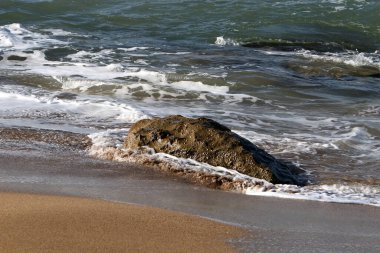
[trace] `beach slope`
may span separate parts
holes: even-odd
[[[109,202],[105,201],[71,197],[64,197],[11,193],[0,193],[1,206],[0,211],[0,252],[120,252],[234,252],[233,248],[226,244],[226,239],[238,236],[243,234],[241,229],[197,217],[155,208]]]

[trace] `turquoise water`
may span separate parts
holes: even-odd
[[[172,114],[181,114],[194,117],[207,116],[223,123],[276,156],[293,162],[310,172],[313,184],[332,184],[369,187],[376,192],[380,179],[380,2],[359,0],[291,1],[118,1],[81,1],[61,0],[41,1],[1,0],[0,5],[0,126],[27,126],[93,134],[104,131],[111,131],[113,136],[121,129],[142,118]]]

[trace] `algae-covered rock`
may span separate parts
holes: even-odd
[[[299,179],[297,175],[304,171],[292,166],[288,165],[276,159],[266,152],[244,138],[234,133],[228,128],[211,119],[203,118],[192,119],[178,115],[162,118],[146,119],[136,122],[131,128],[125,140],[124,144],[127,148],[136,149],[145,146],[152,148],[157,152],[165,153],[184,158],[189,158],[215,166],[220,166],[235,170],[247,175],[266,180],[275,183],[295,184],[300,185],[304,184],[303,180]]]

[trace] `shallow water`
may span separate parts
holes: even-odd
[[[97,135],[105,137],[99,145],[116,146],[131,124],[139,119],[172,114],[181,114],[192,117],[205,116],[221,122],[277,157],[294,162],[310,173],[313,185],[335,185],[334,189],[347,188],[361,191],[368,188],[377,195],[380,178],[380,28],[379,22],[380,4],[376,1],[249,1],[185,1],[180,4],[170,1],[149,2],[133,1],[74,1],[62,0],[40,1],[5,1],[0,2],[0,127],[23,126]]]

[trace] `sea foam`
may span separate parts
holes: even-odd
[[[307,50],[301,50],[296,52],[297,55],[314,60],[325,61],[344,64],[349,65],[354,67],[369,66],[378,67],[380,72],[380,54],[376,51],[372,53],[367,53],[355,51],[348,51],[344,53],[331,53],[329,52],[321,54],[317,54],[314,52]]]
[[[221,46],[238,46],[241,44],[236,41],[230,38],[224,38],[224,36],[218,36],[220,37],[216,37],[216,39],[214,43],[215,44]]]
[[[71,100],[59,99],[54,94],[45,95],[37,94],[28,94],[31,90],[22,90],[17,94],[13,88],[12,92],[6,92],[0,91],[0,117],[5,121],[18,118],[23,118],[27,120],[35,120],[39,123],[39,119],[43,119],[47,122],[51,121],[57,123],[69,125],[85,126],[87,128],[95,127],[99,125],[105,126],[106,125],[111,126],[115,124],[121,124],[133,123],[138,120],[151,117],[142,111],[124,103],[116,101],[105,101],[96,97],[88,96],[81,97]]]
[[[206,101],[216,99],[226,103],[238,103],[244,101],[250,101],[255,104],[259,99],[251,95],[231,93],[229,85],[216,85],[206,84],[201,81],[183,80],[168,80],[168,73],[146,68],[148,63],[144,61],[140,65],[137,60],[132,62],[128,59],[135,52],[145,52],[149,47],[139,47],[108,49],[92,52],[83,50],[66,56],[60,61],[47,60],[44,52],[39,47],[54,48],[58,45],[66,46],[69,42],[60,41],[45,34],[30,31],[18,24],[11,24],[0,27],[1,48],[3,48],[3,54],[2,69],[25,74],[37,74],[54,78],[57,82],[62,84],[62,89],[83,92],[95,87],[114,86],[113,92],[121,96],[135,94],[138,89],[151,98],[174,99],[198,98]],[[73,34],[60,29],[45,29],[44,31],[59,37],[72,36]],[[12,61],[7,58],[14,55],[26,59],[22,61]],[[114,62],[113,58],[117,54],[121,62]],[[177,52],[174,54],[186,54],[189,52]],[[156,53],[167,54],[161,51]],[[232,42],[227,39],[227,44]]]
[[[45,45],[54,44],[59,45],[66,44],[65,42],[53,39],[48,36],[39,33],[35,33],[24,28],[21,24],[17,23],[13,23],[8,25],[0,26],[0,49],[3,49],[5,51],[9,50],[13,51],[30,49]]]

